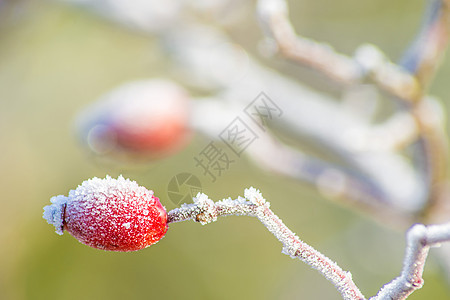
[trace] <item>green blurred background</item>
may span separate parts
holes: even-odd
[[[0,245],[0,299],[323,299],[341,299],[334,287],[308,266],[281,254],[281,245],[256,219],[241,217],[228,217],[206,226],[190,222],[172,225],[164,239],[147,249],[133,253],[110,253],[86,247],[67,234],[59,237],[42,218],[42,209],[54,195],[67,193],[87,178],[122,174],[155,191],[168,210],[175,207],[167,198],[167,185],[172,176],[181,172],[192,172],[201,178],[204,192],[214,199],[242,196],[244,188],[251,186],[259,188],[271,203],[273,209],[301,238],[339,263],[343,268],[352,272],[354,279],[367,297],[374,295],[381,286],[400,273],[404,249],[404,233],[393,231],[355,212],[323,198],[309,186],[262,172],[245,158],[240,159],[214,183],[202,176],[194,164],[193,158],[209,141],[197,136],[186,150],[170,158],[153,163],[128,166],[97,161],[80,147],[74,136],[72,122],[77,112],[104,93],[125,81],[146,77],[171,77],[166,54],[154,38],[122,28],[85,11],[51,1],[12,1],[0,9]],[[371,42],[381,47],[393,61],[398,59],[419,25],[425,1],[330,1],[321,0],[290,3],[294,22],[306,36],[328,42],[340,51],[350,54],[361,42]],[[412,295],[409,299],[450,299],[450,291],[439,271],[437,261],[431,256],[426,267],[424,288]],[[246,23],[226,29],[238,43],[243,43],[251,52],[256,53],[256,43],[261,35],[252,11],[246,6],[249,16]],[[278,59],[273,64],[313,86],[336,92],[337,87],[328,85],[321,76]],[[430,92],[446,100],[449,92],[450,60],[446,60],[435,79]]]

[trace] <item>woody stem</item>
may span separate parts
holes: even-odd
[[[318,271],[327,279],[333,283],[344,299],[348,300],[365,299],[353,281],[350,273],[343,270],[334,262],[324,255],[298,238],[269,208],[270,205],[257,190],[250,188],[245,191],[245,198],[239,198],[235,200],[227,199],[213,203],[205,194],[198,194],[193,204],[184,204],[180,207],[168,212],[168,223],[172,223],[184,221],[191,219],[204,225],[216,221],[218,217],[233,215],[241,215],[257,217],[266,227],[283,245],[283,253],[289,255],[293,258],[297,258],[309,265]]]

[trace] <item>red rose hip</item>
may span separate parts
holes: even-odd
[[[151,79],[149,80],[140,80],[124,84],[113,90],[94,103],[84,109],[78,116],[77,123],[78,134],[87,147],[99,155],[109,155],[113,157],[139,157],[151,159],[156,159],[171,155],[185,146],[191,137],[191,130],[189,122],[190,116],[190,99],[188,94],[183,88],[172,82],[160,79]]]
[[[165,209],[152,191],[140,186],[135,182],[119,176],[117,180],[108,176],[104,179],[94,178],[83,182],[78,188],[70,191],[68,197],[62,195],[56,196],[51,199],[52,204],[44,208],[44,217],[48,223],[54,225],[58,234],[62,234],[64,229],[82,243],[98,249],[114,251],[134,251],[148,247],[161,239],[167,231],[167,214]]]

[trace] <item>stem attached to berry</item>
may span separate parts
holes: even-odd
[[[193,220],[199,222],[203,225],[216,221],[217,217],[233,215],[239,215],[257,217],[267,228],[283,245],[283,253],[293,258],[297,258],[319,271],[325,278],[332,282],[341,294],[343,299],[354,300],[365,299],[353,281],[350,273],[343,270],[334,262],[327,257],[299,239],[270,209],[270,203],[266,201],[258,190],[251,188],[244,191],[245,198],[240,197],[234,201],[231,198],[216,202],[209,199],[205,194],[199,193],[194,199],[194,204],[184,204],[179,208],[174,209],[168,212],[168,223],[174,223],[189,220]]]

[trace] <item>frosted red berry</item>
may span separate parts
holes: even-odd
[[[183,88],[169,81],[157,79],[130,82],[118,87],[88,107],[79,115],[77,127],[81,138],[91,150],[98,154],[117,156],[135,156],[153,159],[167,156],[179,150],[187,144],[191,135],[191,131],[189,123],[189,112],[190,102],[188,94]]]
[[[44,208],[44,218],[51,224],[55,226],[57,234],[62,234],[65,229],[82,243],[98,249],[114,251],[133,251],[145,248],[159,241],[167,231],[167,214],[165,209],[152,191],[140,186],[135,182],[120,176],[116,179],[108,176],[104,179],[94,178],[83,182],[78,188],[70,191],[67,197],[62,195],[56,196],[51,199],[52,204]]]

